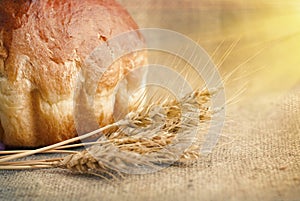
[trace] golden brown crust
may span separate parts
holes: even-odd
[[[128,13],[114,1],[100,0],[87,0],[83,1],[73,0],[54,0],[48,1],[44,0],[36,1],[24,0],[20,1],[0,0],[0,7],[0,121],[4,131],[2,135],[0,130],[0,139],[6,144],[12,146],[41,146],[57,142],[75,136],[75,132],[73,112],[73,96],[76,78],[84,60],[95,48],[114,36],[127,31],[137,29],[137,26]],[[132,54],[111,66],[101,79],[99,84],[98,93],[104,96],[110,96],[114,87],[128,69],[143,65],[143,61],[135,62],[136,58],[145,57],[141,54]],[[104,124],[112,120],[112,108],[106,108],[105,102],[97,106],[99,121]],[[142,42],[142,37],[136,39]]]

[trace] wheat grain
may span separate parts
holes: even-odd
[[[61,143],[33,151],[27,151],[9,156],[0,159],[0,169],[11,169],[44,168],[55,167],[67,169],[77,172],[94,174],[99,176],[112,177],[115,175],[122,175],[122,173],[139,173],[146,170],[155,171],[172,164],[175,162],[183,163],[195,160],[199,157],[199,140],[197,135],[197,131],[200,122],[206,122],[210,119],[213,112],[208,106],[211,96],[217,92],[217,90],[197,90],[178,100],[174,100],[162,103],[151,104],[146,107],[138,107],[134,110],[128,113],[125,118],[114,124],[101,129],[111,128],[115,128],[113,132],[109,132],[99,138],[97,142],[80,144],[83,145],[90,145],[85,150],[73,153],[71,151],[68,156],[59,158],[34,161],[27,161],[7,162],[10,160],[42,152],[60,151],[64,151],[64,148],[69,148],[73,145],[65,145],[75,140],[69,140],[65,143]],[[88,134],[89,138],[93,134]]]
[[[158,169],[164,164],[171,164],[177,161],[183,163],[187,161],[196,160],[199,156],[199,146],[195,144],[188,146],[194,139],[195,135],[190,135],[190,131],[196,129],[199,121],[205,121],[210,119],[211,113],[206,104],[210,99],[212,94],[207,90],[196,91],[186,96],[181,101],[171,101],[165,105],[154,104],[140,110],[129,113],[126,117],[127,125],[123,125],[113,133],[108,134],[108,143],[100,146],[95,145],[84,151],[78,154],[67,156],[60,166],[61,167],[81,172],[87,173],[100,171],[103,175],[106,171],[121,172],[127,172],[131,170],[136,166],[147,168]],[[139,172],[136,168],[134,171]],[[180,154],[178,159],[178,152]]]

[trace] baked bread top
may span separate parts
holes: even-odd
[[[55,143],[76,136],[76,130],[74,124],[74,103],[73,99],[77,76],[83,66],[85,59],[95,48],[104,43],[109,39],[121,33],[139,28],[126,10],[113,0],[87,0],[83,1],[73,0],[22,0],[18,1],[0,0],[0,141],[9,146],[37,147]],[[99,81],[99,85],[95,99],[95,113],[101,126],[113,121],[112,115],[116,100],[116,95],[113,90],[117,83],[132,69],[144,65],[147,59],[145,53],[137,52],[125,56],[110,66]],[[145,78],[142,74],[128,80],[128,85],[138,86]],[[136,40],[143,44],[143,38],[138,34]],[[120,102],[117,107],[122,107]]]

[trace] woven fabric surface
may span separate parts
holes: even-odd
[[[218,144],[210,155],[201,157],[198,162],[188,167],[171,167],[153,174],[127,176],[124,180],[109,182],[96,177],[74,174],[67,171],[54,169],[27,171],[0,171],[0,200],[165,200],[269,200],[288,200],[292,201],[300,199],[300,102],[299,89],[285,95],[285,98],[274,101],[263,101],[261,105],[258,100],[251,104],[235,106],[230,110],[237,115],[226,122],[223,133]],[[268,109],[264,108],[269,105]]]

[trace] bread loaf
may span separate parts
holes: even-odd
[[[118,34],[139,28],[127,12],[119,4],[112,0],[21,0],[17,1],[1,0],[0,5],[0,141],[9,146],[35,147],[48,145],[77,136],[74,124],[73,107],[74,101],[73,99],[77,76],[83,66],[84,59],[97,47]],[[112,65],[99,81],[99,85],[96,96],[100,98],[95,99],[95,109],[99,124],[104,125],[113,121],[112,115],[116,100],[113,89],[127,72],[134,68],[142,66],[146,63],[146,55],[140,51],[123,57]],[[142,82],[145,76],[140,75],[128,80],[127,84],[136,86]],[[142,37],[138,36],[137,40],[143,43]]]

